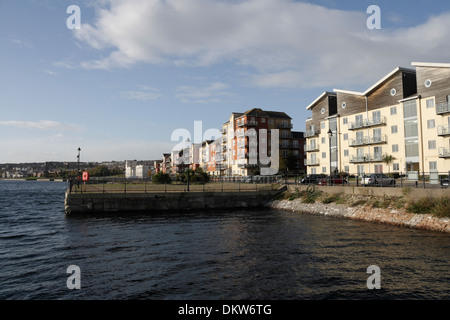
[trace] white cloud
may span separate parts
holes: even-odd
[[[52,130],[65,131],[83,131],[84,129],[82,126],[73,124],[64,124],[59,122],[47,120],[35,121],[19,121],[14,120],[10,121],[0,121],[0,125],[14,127],[24,129]]]
[[[223,97],[228,96],[228,97],[234,95],[231,93],[224,90],[230,87],[226,84],[219,82],[215,82],[205,87],[185,86],[181,86],[177,88],[177,92],[176,97],[180,99],[183,103],[214,103],[221,102]]]
[[[229,61],[236,65],[251,68],[254,75],[248,78],[252,85],[266,87],[308,87],[329,86],[333,87],[352,84],[371,83],[398,66],[408,66],[413,61],[438,61],[448,59],[447,53],[450,49],[450,13],[445,13],[431,18],[423,24],[410,28],[396,29],[368,30],[366,26],[367,14],[363,12],[336,10],[293,0],[246,0],[240,1],[198,0],[104,0],[102,8],[98,9],[97,20],[92,24],[83,24],[80,30],[74,31],[77,39],[100,51],[102,55],[109,51],[109,56],[92,61],[82,62],[81,67],[98,69],[129,68],[139,62],[185,66],[209,66]]]
[[[146,101],[155,100],[162,96],[161,95],[158,91],[157,89],[149,87],[150,86],[140,86],[141,90],[137,91],[125,91],[121,92],[121,96],[126,99],[135,100]]]

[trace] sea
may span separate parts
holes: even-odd
[[[202,211],[187,213],[168,212],[162,213],[131,213],[66,216],[64,212],[64,197],[68,183],[53,181],[0,181],[0,300],[153,300],[200,301],[205,300],[232,301],[285,300],[289,301],[308,300],[446,300],[450,298],[450,234],[315,215],[265,209]]]

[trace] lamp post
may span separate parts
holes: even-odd
[[[77,177],[77,187],[79,187],[80,181],[80,153],[81,149],[80,147],[78,148],[77,163],[78,174]]]
[[[331,140],[333,136],[333,133],[330,128],[328,132],[329,142],[329,149],[330,165],[330,181],[332,178],[332,162],[331,145]]]
[[[189,150],[188,156],[186,157],[185,155],[185,159],[187,163],[187,168],[186,172],[187,178],[187,192],[189,192],[189,188],[190,172],[190,148],[191,142],[189,138],[188,138],[186,142],[187,146],[188,146],[187,150]]]

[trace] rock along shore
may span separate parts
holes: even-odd
[[[274,209],[291,211],[294,212],[346,218],[363,221],[394,225],[420,229],[450,233],[450,218],[438,218],[428,214],[418,214],[408,213],[405,209],[381,208],[374,208],[368,205],[364,205],[353,207],[343,204],[329,203],[331,204],[324,204],[319,202],[313,203],[303,203],[301,197],[293,200],[276,200],[269,202],[267,206]]]

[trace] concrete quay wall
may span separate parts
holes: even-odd
[[[278,194],[286,190],[286,188],[272,191],[252,191],[230,192],[188,192],[166,193],[97,193],[72,193],[66,192],[65,203],[65,211],[67,215],[81,213],[135,212],[180,211],[184,211],[204,209],[218,209],[249,208],[264,207]]]

